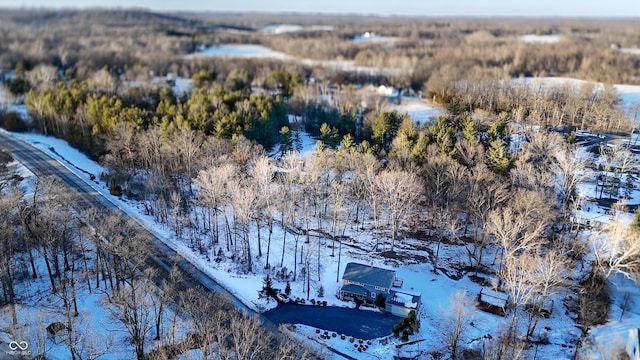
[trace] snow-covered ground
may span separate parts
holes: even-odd
[[[15,112],[21,115],[23,119],[28,119],[26,106],[17,104],[12,100],[13,96],[9,96],[5,92],[4,86],[0,82],[0,111],[4,110],[8,112]]]
[[[591,82],[574,78],[558,77],[538,77],[534,78],[520,78],[514,79],[514,81],[527,83],[534,87],[559,86],[568,85],[573,87],[577,91],[585,84],[592,83],[599,87],[605,86],[604,84]],[[638,85],[614,84],[613,87],[619,94],[623,108],[625,109],[631,118],[633,118],[636,112],[635,107],[640,106],[640,86]]]
[[[16,334],[8,335],[4,331],[15,328],[11,323],[12,317],[10,307],[3,307],[0,313],[0,336],[9,337],[9,341],[26,341],[31,355],[44,354],[47,359],[56,360],[69,359],[71,355],[67,346],[63,341],[54,339],[46,333],[46,327],[57,321],[66,322],[61,310],[63,306],[63,299],[47,290],[50,286],[43,257],[35,256],[35,265],[40,277],[26,281],[17,281],[15,290],[19,301],[16,310],[18,324]],[[81,270],[77,273],[76,293],[79,315],[72,320],[79,336],[76,345],[81,354],[87,358],[118,359],[133,358],[134,350],[128,339],[129,334],[124,326],[115,318],[109,308],[104,291],[94,288],[90,291],[86,283],[95,281]],[[33,134],[20,134],[23,138],[27,138],[33,144],[51,154],[86,181],[90,181],[88,173],[98,174],[104,170],[101,166],[89,160],[62,140]],[[8,164],[8,171],[23,178],[21,185],[26,195],[31,197],[35,177],[26,167],[14,161]],[[185,338],[186,332],[185,322],[175,322],[174,333],[177,339]],[[164,316],[167,322],[174,319],[173,307],[168,307]],[[156,341],[150,341],[148,346],[149,351],[159,345]],[[27,269],[15,270],[21,276],[26,276]],[[88,258],[84,261],[94,261]]]
[[[401,71],[396,68],[381,68],[356,65],[354,61],[350,60],[319,60],[303,58],[297,58],[281,52],[276,51],[260,45],[240,44],[221,44],[208,47],[200,47],[197,52],[186,56],[189,59],[200,57],[259,58],[267,58],[278,59],[284,61],[296,61],[308,66],[322,66],[330,69],[368,74],[377,74],[381,73],[388,74],[397,74]]]
[[[267,34],[274,34],[274,35],[292,32],[305,31],[333,31],[334,27],[330,25],[317,25],[305,26],[293,24],[271,24],[273,25],[268,25],[258,30],[259,32]]]
[[[532,44],[543,44],[556,43],[560,41],[562,36],[560,35],[544,35],[528,34],[517,37],[520,42]]]
[[[296,326],[296,332],[300,338],[312,338],[313,342],[332,347],[359,359],[386,359],[399,353],[406,356],[415,355],[420,349],[443,351],[442,325],[451,308],[449,298],[457,290],[464,290],[471,298],[480,291],[480,285],[470,281],[468,276],[456,281],[442,274],[435,274],[430,262],[403,264],[372,257],[370,249],[365,246],[371,244],[372,233],[359,230],[357,225],[349,225],[345,234],[353,240],[344,241],[340,267],[330,254],[331,250],[327,245],[322,248],[321,257],[334,260],[324,262],[321,270],[322,284],[325,293],[324,298],[330,305],[343,306],[353,306],[337,299],[334,295],[340,284],[339,280],[348,262],[353,261],[397,270],[398,277],[404,278],[404,287],[408,290],[422,293],[423,306],[419,316],[422,324],[419,333],[410,338],[421,342],[398,349],[384,341],[399,342],[397,338],[373,340],[366,352],[358,352],[350,341],[343,341],[339,337],[326,340],[320,339],[313,329],[303,326]],[[274,306],[274,302],[266,303],[258,297],[258,291],[262,286],[263,273],[238,273],[237,264],[230,261],[214,262],[189,248],[188,239],[178,237],[168,226],[156,223],[152,217],[145,214],[143,206],[126,198],[117,198],[110,195],[104,182],[91,182],[90,173],[98,177],[105,169],[59,139],[28,133],[15,135],[50,153],[106,197],[120,206],[169,245],[213,277],[252,309],[263,311]],[[631,299],[640,299],[640,292],[636,285],[623,278],[617,276],[612,278],[614,302],[609,323],[594,328],[589,339],[592,355],[597,357],[598,348],[610,350],[625,338],[628,327],[640,324],[640,304],[634,304],[620,320],[622,299],[625,292],[632,293]],[[558,294],[555,303],[555,310],[550,319],[541,319],[538,327],[550,341],[551,345],[540,346],[535,350],[537,358],[550,359],[571,358],[572,352],[571,341],[579,336],[579,331],[565,313],[562,303],[563,294]],[[471,347],[480,347],[487,335],[494,336],[508,324],[508,319],[475,310],[464,344]],[[295,265],[292,256],[295,236],[289,233],[286,245],[281,244],[285,234],[281,227],[274,227],[271,263],[279,263],[282,255],[285,266],[292,271]],[[397,106],[398,110],[408,112],[414,120],[424,123],[441,110],[422,103],[412,103]],[[442,264],[462,264],[467,262],[465,253],[459,247],[443,244],[440,250]],[[103,327],[109,329],[106,310],[91,296],[85,294],[84,307],[89,310]],[[299,281],[292,284],[292,297],[317,298],[318,287],[314,288],[306,295],[304,286]],[[640,96],[640,87],[619,86],[624,101],[631,102]],[[594,205],[583,206],[584,217],[607,218],[603,210]],[[309,156],[315,147],[315,140],[301,133],[302,152]],[[579,192],[585,196],[592,196],[595,189],[594,184],[586,182],[580,186]],[[424,243],[407,239],[407,248],[424,248]],[[64,348],[50,351],[54,358],[64,358]],[[411,250],[412,255],[429,258],[428,251]],[[255,269],[262,268],[264,257],[256,260]],[[640,201],[640,192],[633,191],[632,201]],[[284,288],[285,282],[275,280],[274,287]],[[547,78],[539,80],[553,83],[562,79]],[[121,358],[121,353],[115,353],[112,358]],[[320,238],[326,244],[330,239]],[[252,249],[252,254],[257,254],[257,249]],[[298,245],[304,245],[301,237]],[[123,351],[131,351],[125,346]],[[312,243],[319,238],[314,236]]]
[[[635,55],[640,55],[640,48],[622,48],[619,50],[621,53]]]
[[[250,58],[273,58],[283,60],[290,60],[294,58],[281,52],[275,51],[261,45],[241,44],[221,44],[199,49],[196,53],[187,55],[187,58],[202,57],[227,57]]]
[[[364,33],[353,37],[353,41],[357,43],[369,42],[378,43],[387,43],[392,44],[398,40],[397,38],[393,37],[382,36],[378,34],[370,32],[366,32]]]
[[[403,103],[399,105],[392,105],[391,108],[396,109],[401,113],[407,113],[415,123],[422,125],[432,123],[435,118],[446,113],[445,109],[441,107],[431,105],[423,101],[419,100],[412,100],[410,101],[403,101]]]
[[[333,259],[325,261],[321,270],[324,299],[331,305],[353,307],[352,303],[341,302],[334,295],[340,284],[340,279],[347,263],[352,261],[397,270],[397,276],[404,279],[404,290],[422,293],[423,306],[419,314],[421,325],[419,333],[409,338],[420,342],[397,349],[391,343],[400,341],[396,338],[374,340],[365,352],[360,352],[348,341],[342,341],[340,337],[324,340],[301,325],[296,328],[299,337],[311,337],[313,342],[319,342],[360,359],[387,358],[399,354],[409,356],[423,350],[444,351],[441,326],[450,308],[449,297],[457,290],[464,290],[472,299],[482,287],[465,277],[457,281],[441,274],[434,274],[431,262],[421,262],[413,264],[403,264],[372,256],[369,247],[372,240],[372,232],[358,230],[358,225],[347,226],[346,235],[353,239],[344,241],[342,251],[340,266],[332,255],[329,246],[323,246],[320,254],[323,259]],[[57,157],[60,161],[112,201],[116,203],[180,253],[213,277],[248,306],[261,312],[275,306],[275,302],[266,303],[258,297],[258,291],[262,286],[264,273],[239,273],[236,263],[230,261],[214,262],[192,250],[188,245],[188,240],[176,236],[167,226],[155,223],[153,219],[145,214],[142,206],[125,198],[117,198],[110,195],[105,183],[92,183],[88,174],[99,174],[104,171],[102,167],[67,145],[64,141],[34,134],[14,134]],[[507,326],[509,319],[478,311],[474,312],[464,345],[479,348],[488,335],[495,336],[497,332]],[[539,325],[553,344],[567,344],[578,335],[572,321],[566,317],[558,299],[554,315],[549,319],[542,319]],[[457,246],[442,244],[440,251],[441,265],[466,263],[467,259]],[[279,264],[283,253],[282,240],[285,236],[282,227],[275,226],[274,230],[270,262]],[[537,349],[539,358],[569,358],[572,348],[550,345]],[[398,246],[398,250],[428,259],[429,253],[419,249],[423,242],[406,239],[405,248]],[[294,269],[293,259],[295,235],[289,234],[284,251],[284,265],[290,270]],[[314,286],[307,297],[304,286],[299,280],[292,283],[292,297],[318,298],[318,285]],[[262,268],[264,257],[256,259],[255,269]],[[284,288],[285,282],[274,280],[274,287]],[[311,150],[312,139],[306,139],[305,149]],[[302,235],[298,245],[305,246]],[[332,240],[320,238],[326,245]],[[313,235],[312,244],[319,239]],[[327,359],[334,356],[326,352]],[[257,255],[257,248],[251,251]],[[255,237],[255,228],[252,233]]]

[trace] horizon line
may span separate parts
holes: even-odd
[[[197,9],[155,9],[147,7],[125,6],[63,6],[59,7],[53,6],[23,6],[0,6],[0,10],[23,11],[62,11],[77,12],[97,10],[122,11],[141,11],[153,13],[195,14],[248,15],[253,15],[288,16],[292,15],[333,17],[367,17],[396,18],[428,18],[467,19],[564,19],[639,19],[640,15],[632,15],[624,14],[616,15],[612,14],[604,15],[591,14],[587,15],[539,15],[517,14],[498,14],[494,15],[482,14],[405,14],[397,13],[387,14],[381,13],[318,11],[279,11],[257,10],[213,10],[205,9],[201,10]]]

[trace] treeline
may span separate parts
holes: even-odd
[[[119,323],[137,359],[170,359],[195,349],[200,350],[205,358],[269,359],[286,357],[305,358],[319,357],[283,333],[277,337],[263,328],[259,319],[241,313],[222,295],[207,293],[187,282],[175,268],[166,275],[146,262],[151,252],[150,240],[136,223],[124,220],[118,215],[99,214],[93,209],[77,214],[70,205],[77,201],[77,194],[61,184],[59,179],[49,177],[36,180],[33,197],[26,198],[18,184],[11,185],[3,175],[0,205],[0,240],[3,250],[0,256],[0,303],[10,311],[7,326],[13,334],[29,340],[31,355],[44,357],[50,349],[46,333],[51,326],[55,327],[56,336],[67,349],[69,359],[95,358],[122,349],[109,331],[86,330],[93,320],[88,308],[84,308],[83,294],[102,294],[106,311],[113,320]],[[16,289],[29,288],[32,281],[39,281],[39,293],[47,300],[47,306],[56,316],[29,308],[25,314],[18,305],[33,301]],[[30,319],[26,327],[22,319]]]
[[[605,132],[628,132],[634,127],[630,119],[635,117],[634,109],[625,109],[617,92],[611,85],[603,85],[586,82],[580,83],[567,83],[555,85],[551,83],[539,83],[535,80],[522,79],[518,81],[460,81],[452,86],[446,86],[432,93],[433,98],[445,104],[450,112],[458,114],[464,112],[472,113],[476,118],[481,119],[487,114],[498,114],[506,111],[516,121],[550,128],[569,128]]]
[[[353,60],[358,65],[386,69],[375,80],[400,88],[427,91],[437,82],[453,83],[458,80],[496,80],[524,76],[566,76],[609,83],[635,83],[640,76],[637,56],[620,52],[619,47],[639,47],[637,25],[633,21],[529,19],[520,20],[452,19],[439,20],[415,18],[306,17],[231,15],[170,15],[134,10],[112,11],[67,11],[60,14],[43,11],[6,11],[0,14],[0,28],[4,30],[0,35],[0,67],[5,71],[12,69],[22,60],[30,70],[39,64],[53,65],[79,81],[105,67],[132,80],[148,78],[150,73],[161,76],[171,72],[188,78],[209,62],[229,62],[225,60],[185,59],[200,45],[208,46],[223,43],[248,43],[261,44],[300,58],[331,60]],[[330,25],[332,30],[308,30],[273,35],[251,30],[280,21],[311,25]],[[563,35],[559,43],[543,44],[521,43],[516,37],[525,34],[552,34]],[[395,40],[391,42],[354,42],[352,37],[369,31]],[[257,69],[270,60],[233,60],[232,63],[249,63],[251,73],[258,74]],[[309,68],[307,72],[316,71],[328,78],[346,76],[342,70],[320,70]],[[229,32],[224,27],[236,27],[249,30]],[[41,28],[46,28],[47,37],[42,36]]]
[[[124,123],[141,130],[158,129],[164,138],[168,138],[178,130],[190,129],[207,136],[229,139],[241,135],[258,142],[269,150],[278,140],[278,130],[287,124],[286,110],[280,95],[268,95],[264,92],[252,93],[249,73],[238,71],[231,72],[222,83],[215,82],[215,75],[204,71],[194,76],[195,89],[178,97],[169,86],[140,85],[129,87],[104,69],[94,75],[89,81],[77,82],[63,82],[53,81],[49,84],[40,84],[26,93],[24,100],[36,128],[44,134],[60,137],[96,158],[105,154],[118,125]]]

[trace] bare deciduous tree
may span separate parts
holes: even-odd
[[[390,251],[394,252],[394,246],[397,236],[398,231],[406,218],[420,201],[423,187],[421,182],[415,174],[404,171],[392,170],[386,170],[375,176],[375,186],[387,215],[387,219],[391,226],[391,238]]]
[[[443,324],[443,336],[447,345],[451,350],[451,359],[458,359],[458,347],[461,341],[465,340],[467,330],[473,320],[474,309],[472,305],[472,299],[469,298],[464,290],[458,290],[449,297],[450,309],[446,311],[445,319]]]
[[[629,221],[624,219],[616,214],[612,222],[606,225],[604,232],[592,236],[592,241],[595,259],[595,264],[601,271],[606,280],[614,273],[618,273],[637,282],[640,271],[640,235],[636,229],[632,227]]]

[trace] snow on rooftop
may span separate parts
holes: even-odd
[[[413,301],[414,297],[414,295],[409,294],[400,292],[396,292],[393,297],[392,301],[399,303],[408,308],[411,308],[416,309],[418,305],[418,303]]]
[[[486,303],[496,306],[501,307],[505,307],[508,301],[508,294],[503,293],[491,290],[487,288],[482,288],[480,295],[480,300]]]

